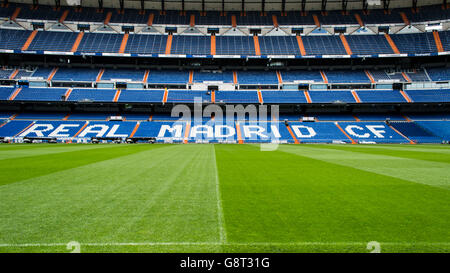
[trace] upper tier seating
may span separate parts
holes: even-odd
[[[290,55],[294,54],[296,55],[300,55],[300,50],[295,36],[283,36],[279,37],[275,36],[260,36],[259,39],[261,54],[266,55]]]
[[[304,36],[302,38],[305,49],[307,55],[345,55],[347,54],[339,36]]]
[[[156,53],[162,54],[165,53],[166,47],[167,36],[163,35],[150,35],[134,34],[130,34],[128,38],[127,44],[124,52],[127,53],[143,54]]]
[[[116,53],[151,54],[163,54],[170,49],[167,45],[168,35],[138,34],[129,34],[128,39],[124,39],[124,34],[102,33],[85,33],[77,47],[73,47],[78,36],[78,32],[62,31],[37,31],[36,35],[29,45],[25,46],[31,31],[0,29],[0,49],[11,50],[20,50],[24,49],[30,50],[68,52],[75,51],[79,53]],[[299,43],[295,36],[258,36],[260,52],[255,51],[255,41],[253,36],[245,36],[215,36],[215,55],[236,55],[253,56],[258,54],[265,55],[301,55]],[[338,35],[309,35],[301,37],[306,55],[348,55],[343,42]],[[432,32],[425,33],[403,34],[391,35],[392,39],[401,53],[421,54],[426,53],[436,53],[437,49]],[[207,55],[211,55],[211,37],[206,35],[173,35],[169,54]],[[393,54],[392,49],[383,35],[345,35],[353,55],[370,54]],[[442,38],[443,48],[450,51],[450,43],[446,37],[450,35],[450,31],[442,31],[438,33]],[[121,50],[122,41],[127,42]]]
[[[70,52],[78,34],[73,32],[58,32],[38,31],[35,37],[29,46],[28,50],[43,50],[41,51],[52,49],[50,50],[54,51]]]
[[[245,36],[216,36],[216,54],[219,55],[255,55],[255,49],[254,44],[253,37]]]
[[[391,35],[392,39],[401,53],[431,53],[437,51],[435,41],[432,33],[429,32],[427,33],[402,34]]]
[[[391,47],[386,39],[383,35],[345,35],[346,39],[348,43],[353,54],[390,54],[394,53]]]
[[[209,55],[211,51],[210,45],[211,45],[209,36],[185,36],[175,35],[173,37],[171,51],[172,54],[198,54]]]
[[[338,11],[328,11],[323,15],[319,12],[312,11],[302,15],[299,7],[297,11],[288,11],[286,16],[282,16],[280,12],[267,12],[263,13],[255,11],[248,11],[243,14],[236,12],[229,11],[223,14],[217,11],[207,11],[205,16],[201,15],[199,11],[186,11],[185,13],[175,10],[167,10],[163,13],[155,10],[146,10],[143,14],[137,9],[126,9],[121,13],[117,12],[117,9],[105,8],[101,11],[94,7],[83,7],[80,11],[73,7],[62,6],[60,9],[54,9],[50,6],[40,5],[35,9],[31,9],[29,5],[23,4],[9,3],[9,6],[0,8],[0,18],[6,18],[11,17],[17,7],[22,7],[17,17],[21,19],[58,21],[66,10],[70,11],[64,21],[75,22],[103,22],[109,13],[111,13],[110,23],[147,24],[149,15],[153,14],[154,18],[152,23],[156,25],[189,25],[191,15],[195,15],[195,25],[231,25],[231,17],[235,15],[236,21],[238,26],[273,25],[272,15],[275,15],[279,25],[316,25],[313,16],[316,15],[321,25],[358,25],[354,13],[359,14],[364,24],[402,24],[404,22],[399,12],[404,12],[410,22],[423,22],[449,19],[450,15],[449,9],[442,9],[440,5],[435,5],[419,7],[417,12],[412,12],[411,8],[404,8],[392,9],[387,13],[382,8],[374,9],[369,9],[367,14],[360,10],[350,11],[345,15]]]

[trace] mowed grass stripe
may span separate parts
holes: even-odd
[[[100,150],[101,145],[98,145],[99,148],[66,152],[51,154],[37,155],[33,154],[33,148],[30,152],[30,156],[17,158],[0,160],[0,173],[2,173],[0,180],[0,186],[31,178],[81,166],[130,154],[139,152],[146,149],[152,149],[156,147],[162,147],[161,145],[149,146],[151,145],[105,145]]]
[[[129,155],[99,162],[30,179],[21,183],[15,183],[0,188],[0,198],[5,201],[0,204],[0,244],[35,243],[55,243],[72,241],[105,243],[112,242],[200,242],[213,243],[220,242],[214,167],[215,163],[213,159],[214,149],[213,145],[159,145],[164,148],[145,150]],[[44,245],[31,251],[52,251]],[[108,251],[103,247],[99,247],[97,251]],[[13,251],[13,247],[1,251]],[[146,145],[151,148],[158,145]]]
[[[445,163],[391,156],[389,155],[367,153],[354,151],[347,151],[339,149],[332,149],[325,145],[312,145],[290,146],[282,145],[279,150],[312,158],[318,160],[349,167],[382,175],[389,176],[421,184],[438,187],[444,189],[450,189],[450,164]]]
[[[261,152],[258,147],[247,145],[217,145],[216,149],[225,218],[227,225],[228,243],[272,242],[276,243],[299,242],[341,242],[354,241],[359,242],[380,241],[406,243],[421,242],[450,242],[450,234],[448,227],[450,223],[448,215],[450,192],[443,190],[390,177],[318,160],[296,154],[290,154],[283,151]],[[341,246],[341,251],[356,251]],[[304,251],[301,246],[289,250]],[[411,251],[420,251],[426,248],[418,247]],[[390,251],[400,250],[394,247]],[[285,145],[289,148],[298,146]]]
[[[53,154],[64,152],[69,152],[83,150],[96,149],[109,147],[111,146],[105,145],[78,144],[60,144],[62,145],[47,146],[43,146],[38,148],[28,149],[22,149],[24,148],[18,149],[6,150],[0,149],[0,160],[10,159],[23,157],[38,156]]]
[[[446,153],[436,152],[432,150],[424,151],[400,150],[392,149],[388,147],[382,146],[378,147],[376,146],[354,145],[349,146],[347,145],[317,145],[323,148],[340,150],[365,153],[398,157],[413,159],[423,160],[446,163],[450,163],[450,153]]]

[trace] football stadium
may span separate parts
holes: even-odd
[[[138,252],[177,253],[450,253],[450,3],[444,0],[126,0],[0,0],[0,253]]]

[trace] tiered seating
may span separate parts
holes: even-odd
[[[450,51],[450,32],[448,31],[442,31],[438,33],[440,34],[439,35],[444,51]],[[448,16],[447,18],[449,18]]]
[[[450,139],[450,121],[419,121],[415,123],[420,126],[426,130],[426,131],[430,132],[444,140],[449,141]]]
[[[73,45],[77,37],[77,33],[71,32],[56,32],[42,31],[38,31],[35,37],[29,46],[28,50],[40,50],[44,51],[46,50],[67,52],[71,51]]]
[[[386,39],[383,35],[345,35],[346,39],[351,49],[353,54],[390,54],[394,53],[391,47]]]
[[[450,68],[429,68],[428,67],[427,72],[432,81],[446,81],[450,80]]]
[[[68,101],[81,101],[86,100],[98,102],[112,102],[114,97],[116,93],[116,90],[106,89],[73,89],[68,99]]]
[[[233,72],[231,71],[194,71],[193,78],[193,82],[218,82],[229,83],[233,83]]]
[[[171,84],[185,84],[190,81],[189,80],[189,71],[183,70],[184,71],[176,70],[150,70],[148,78],[148,83]]]
[[[255,49],[254,44],[253,37],[245,36],[216,36],[216,54],[219,55],[255,55]]]
[[[342,43],[339,36],[304,36],[302,38],[305,49],[307,55],[345,55],[347,54],[343,44]]]
[[[383,90],[372,90],[368,91],[357,91],[358,97],[360,98],[361,102],[370,103],[378,103],[389,102],[394,103],[398,102],[405,103],[406,101],[404,97],[399,93],[401,92],[391,90],[387,91]]]
[[[257,92],[255,91],[216,91],[215,94],[215,100],[217,104],[217,102],[224,103],[247,103],[256,104],[259,102]]]
[[[370,79],[367,76],[363,70],[332,70],[328,71],[325,71],[325,73],[329,83],[370,83]]]
[[[161,54],[165,53],[166,46],[167,36],[163,35],[156,35],[134,34],[129,34],[126,47],[125,49],[125,53],[146,54],[151,54],[149,53],[157,54]]]
[[[450,90],[407,90],[406,92],[412,100],[414,102],[450,102]]]
[[[423,70],[416,70],[413,72],[406,72],[406,74],[411,81],[416,82],[423,82],[430,81],[430,80],[426,74]]]
[[[152,91],[146,90],[123,90],[120,95],[118,102],[132,102],[153,103],[158,103],[162,102],[164,94],[164,90],[150,90]]]
[[[211,45],[209,36],[191,36],[183,35],[185,36],[175,35],[172,40],[171,53],[174,54],[200,54],[209,55],[211,51]]]
[[[168,92],[167,101],[169,103],[194,103],[196,99],[201,99],[199,100],[203,103],[210,103],[211,101],[211,97],[206,91],[202,91],[180,90],[171,90]]]
[[[7,87],[0,87],[0,100],[8,100],[8,99],[11,95],[14,92],[15,88]]]
[[[262,94],[263,102],[266,103],[277,103],[275,104],[282,103],[307,103],[306,96],[302,93],[304,92],[294,91],[262,91],[261,94]]]
[[[0,69],[0,79],[9,79],[10,75],[12,74],[14,70],[12,69]]]
[[[117,80],[131,81],[142,82],[145,75],[145,70],[125,69],[105,69],[101,79],[102,81]]]
[[[260,36],[259,39],[261,54],[266,55],[290,55],[294,54],[296,55],[300,55],[300,52],[296,38],[297,37],[291,36]]]
[[[352,92],[346,91],[311,91],[309,92],[311,99],[312,103],[336,103],[340,102],[349,103],[354,103],[356,102],[354,98],[351,93]]]
[[[257,85],[274,84],[278,84],[278,79],[275,71],[238,71],[237,73],[237,77],[239,84],[250,84]]]
[[[392,126],[406,136],[411,140],[415,142],[422,143],[437,143],[441,142],[441,138],[436,136],[429,131],[424,129],[420,126],[417,124],[413,122],[391,122],[391,126]]]
[[[19,101],[60,101],[62,96],[67,92],[67,88],[22,88],[22,89],[19,93],[15,98],[14,100]]]
[[[292,70],[288,71],[280,71],[281,77],[283,82],[296,82],[300,81],[309,82],[323,82],[323,79],[319,70]]]
[[[427,33],[402,34],[390,35],[392,39],[401,53],[415,53],[413,54],[422,53],[432,53],[437,51],[435,41],[432,33],[429,32]]]
[[[112,52],[116,53],[119,52],[123,36],[122,34],[98,33],[85,33],[78,47],[77,51],[82,52]]]
[[[97,77],[99,73],[99,69],[81,68],[59,68],[54,75],[52,80],[57,81],[84,81],[95,82]],[[48,70],[52,71],[52,69],[45,69],[45,73],[44,71],[42,71],[44,76]],[[35,73],[33,76],[37,75]],[[40,70],[39,68],[38,71]]]
[[[25,30],[17,30],[1,29],[0,32],[0,49],[5,49],[18,50],[22,49],[23,46],[27,40],[31,33],[31,31]]]

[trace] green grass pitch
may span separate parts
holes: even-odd
[[[82,252],[368,252],[367,243],[371,241],[380,242],[381,252],[450,252],[450,146],[439,145],[280,145],[276,151],[262,151],[260,145],[235,145],[215,144],[187,145],[139,144],[133,145],[45,144],[27,145],[0,145],[0,252],[70,252],[66,245],[72,241],[80,243]]]

